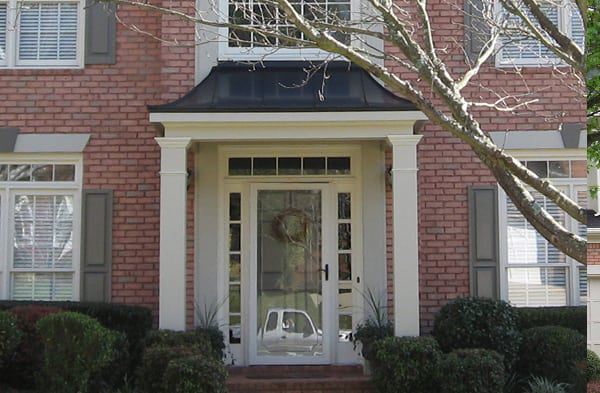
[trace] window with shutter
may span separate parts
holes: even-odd
[[[78,67],[82,65],[83,57],[83,36],[83,1],[23,1],[11,0],[4,3],[0,2],[0,65],[11,67]]]
[[[0,265],[0,298],[9,298],[17,300],[78,300],[80,239],[79,233],[81,209],[80,204],[81,186],[80,175],[81,167],[78,161],[35,162],[30,161],[10,162],[0,160],[0,244],[7,246],[0,248],[0,259],[7,262]]]
[[[549,49],[539,41],[531,37],[517,34],[504,34],[501,39],[501,47],[497,57],[497,66],[524,66],[557,65],[561,64],[561,60]],[[577,45],[583,48],[585,44],[585,34],[583,21],[580,14],[574,9],[575,5],[570,2],[566,2],[562,5],[556,5],[556,2],[549,3],[542,8],[548,18],[563,31],[568,33]],[[518,26],[523,23],[518,16],[510,15],[507,19],[509,25],[513,24]],[[530,19],[536,20],[529,12]]]
[[[504,195],[504,203],[501,209],[504,242],[501,258],[504,271],[504,295],[508,301],[517,306],[548,306],[577,305],[584,301],[587,284],[583,266],[561,252],[545,240],[521,214],[511,200]],[[585,203],[586,193],[586,174],[579,169],[585,165],[585,161],[575,160],[562,160],[560,161],[524,161],[525,165],[541,177],[550,179],[560,189],[579,203]],[[586,228],[567,215],[552,202],[539,193],[532,191],[532,194],[538,203],[550,213],[556,221],[580,235],[585,236]]]

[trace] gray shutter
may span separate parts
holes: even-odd
[[[470,61],[473,61],[477,58],[485,43],[489,38],[490,26],[482,20],[483,15],[482,12],[484,1],[490,1],[488,0],[465,0],[464,4],[465,24],[465,51]]]
[[[499,298],[499,260],[498,237],[498,191],[496,186],[474,186],[469,188],[468,194],[469,214],[469,248],[470,270],[470,290],[472,296]]]
[[[111,298],[111,274],[112,252],[112,190],[83,190],[82,236],[82,259],[81,264],[82,268],[81,283],[81,301],[101,301],[108,302]]]
[[[97,2],[93,0],[86,0],[85,41],[85,64],[114,64],[116,61],[116,20],[115,15],[116,7],[116,3],[101,2]]]

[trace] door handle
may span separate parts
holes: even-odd
[[[324,272],[325,274],[325,280],[328,281],[329,277],[329,265],[327,264],[325,264],[325,268],[323,269],[319,269],[316,271]]]

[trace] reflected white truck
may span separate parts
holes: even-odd
[[[316,327],[311,318],[305,311],[301,310],[282,308],[272,308],[268,310],[265,320],[258,333],[259,352],[264,354],[275,355],[279,354],[284,355],[296,354],[303,355],[311,355],[322,353],[322,331]]]

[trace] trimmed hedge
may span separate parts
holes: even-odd
[[[5,362],[8,362],[17,349],[21,341],[22,333],[17,326],[17,317],[7,312],[0,312],[0,368],[2,368]]]
[[[196,331],[199,334],[205,337],[205,338],[209,343],[212,350],[213,356],[218,360],[222,360],[224,356],[225,352],[225,344],[223,332],[217,327],[210,327],[206,328],[197,328]]]
[[[21,342],[11,362],[7,364],[4,371],[0,376],[4,381],[17,388],[32,388],[34,385],[36,373],[41,369],[43,360],[43,343],[37,332],[36,325],[39,320],[52,314],[63,312],[60,308],[35,305],[20,305],[7,311],[17,318],[17,326],[23,334]]]
[[[483,349],[461,349],[452,352],[444,356],[441,362],[438,370],[439,374],[440,392],[445,393],[502,393],[506,378],[503,359],[497,352]]]
[[[155,347],[185,347],[197,349],[199,352],[213,354],[210,340],[208,336],[198,331],[183,331],[161,330],[154,330],[149,332],[144,341],[144,346],[146,350]]]
[[[97,320],[105,327],[112,330],[123,332],[127,337],[131,359],[130,368],[138,362],[141,356],[143,339],[153,326],[153,318],[150,310],[144,307],[119,304],[87,302],[51,302],[29,301],[0,301],[0,310],[6,310],[14,307],[26,305],[34,305],[48,307],[56,307],[66,311],[72,311],[87,315]]]
[[[208,356],[203,354],[182,358],[174,359],[170,361],[164,373],[164,381],[163,385],[166,392],[173,393],[226,393],[227,391],[225,383],[227,374],[224,365],[222,361],[214,358],[214,356]]]
[[[519,353],[518,372],[524,377],[534,376],[543,377],[557,382],[570,384],[574,391],[580,391],[580,387],[585,385],[585,372],[577,367],[578,363],[585,359],[586,353],[586,337],[574,330],[560,326],[542,326],[528,329],[523,332],[523,339]]]
[[[600,380],[600,357],[596,353],[589,349],[587,349],[587,353],[586,372],[587,381],[596,381]]]
[[[70,312],[65,312],[50,315],[37,322],[37,330],[44,343],[44,360],[42,369],[39,375],[39,387],[43,386],[45,391],[56,393],[87,393],[91,376],[110,363],[114,356],[114,346],[116,339],[116,333],[102,326],[98,321],[91,317],[80,313]]]
[[[458,349],[474,348],[493,350],[503,356],[506,369],[511,371],[516,363],[521,337],[516,321],[514,308],[506,302],[487,298],[469,297],[456,299],[446,304],[435,316],[433,334],[444,352],[449,352]]]
[[[515,308],[516,318],[517,324],[520,331],[539,326],[561,326],[572,329],[577,331],[585,336],[587,333],[587,313],[586,306],[566,306],[562,307],[541,307]]]
[[[197,355],[202,355],[201,350],[196,346],[186,346],[184,345],[171,347],[158,345],[147,347],[143,354],[141,363],[138,369],[137,374],[138,387],[141,392],[150,393],[171,393],[165,389],[163,381],[165,372],[170,362],[175,359],[184,358]]]
[[[436,373],[442,354],[436,341],[433,337],[423,336],[421,337],[389,337],[375,342],[372,349],[372,355],[373,380],[378,393],[398,393],[401,387],[403,392],[418,393],[429,393],[437,391]]]

